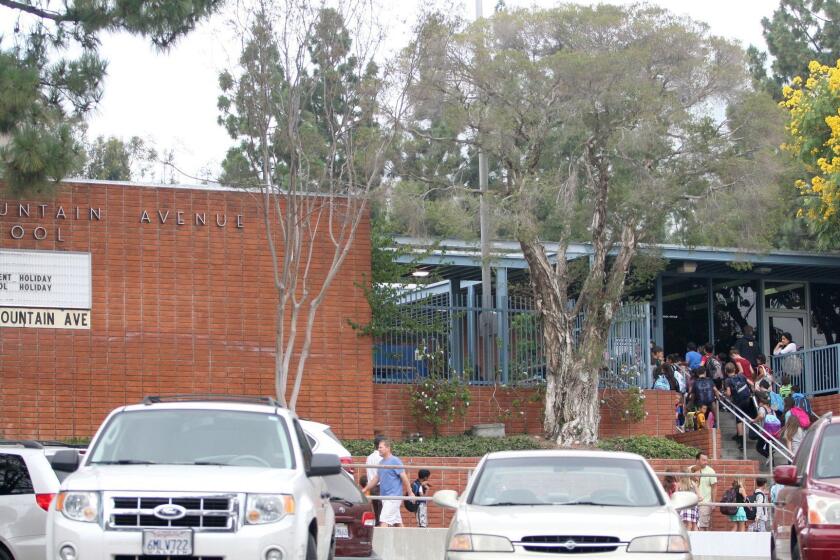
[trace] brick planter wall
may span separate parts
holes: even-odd
[[[811,402],[814,412],[820,415],[830,411],[836,414],[840,412],[840,394],[833,394],[835,395],[818,396],[811,399]]]
[[[0,248],[91,253],[92,263],[91,330],[65,330],[41,328],[0,328],[0,436],[11,438],[59,438],[91,436],[106,414],[119,405],[138,402],[144,395],[167,393],[213,393],[274,395],[275,299],[272,265],[257,195],[239,190],[91,183],[60,184],[56,196],[22,201],[5,196],[0,184]],[[370,275],[369,222],[363,221],[351,251],[319,311],[298,409],[300,415],[331,424],[342,437],[370,437],[373,429],[372,345],[348,326],[348,320],[365,323],[370,313],[360,284]],[[315,282],[325,274],[331,255],[325,235],[314,252],[311,274]],[[195,213],[205,214],[207,224],[199,224]],[[95,208],[100,218],[91,217],[90,210]]]
[[[714,458],[714,451],[717,450],[718,456],[721,452],[722,446],[720,430],[701,429],[703,430],[692,431],[681,433],[670,434],[667,437],[685,445],[697,448],[707,454],[710,458]],[[716,438],[716,442],[713,442],[713,438]]]
[[[483,423],[504,422],[508,434],[525,433],[535,435],[542,434],[543,401],[533,401],[534,390],[485,387],[475,386],[470,389],[472,395],[471,404],[465,416],[441,427],[441,435],[456,435],[468,431],[473,425]],[[628,436],[641,434],[656,435],[668,435],[676,432],[674,421],[674,404],[677,394],[670,391],[645,391],[645,409],[648,414],[644,421],[636,423],[624,419],[623,394],[618,391],[602,392],[600,437]],[[428,435],[433,431],[429,426],[419,424],[411,413],[409,393],[411,389],[410,385],[375,384],[373,391],[376,410],[373,424],[376,433],[383,433],[396,438],[417,432]]]
[[[714,500],[719,501],[725,491],[737,477],[757,473],[758,465],[756,461],[710,461],[710,466],[715,469],[718,475],[718,482],[714,491]],[[437,466],[457,466],[471,469],[477,465],[479,458],[438,457],[434,458],[416,457],[401,457],[407,468],[407,474],[411,482],[417,477],[417,471],[420,467]],[[468,475],[467,471],[432,470],[431,480],[432,492],[442,489],[454,489],[460,494],[466,486]],[[649,461],[656,472],[683,472],[689,467],[694,464],[694,460],[653,460]],[[429,510],[429,527],[448,527],[451,520],[451,512],[430,503]],[[715,508],[712,519],[712,529],[722,531],[731,530],[731,522]],[[415,515],[402,508],[401,512],[404,524],[410,527],[416,527]],[[754,489],[754,478],[744,479],[744,484],[750,494]],[[364,469],[356,469],[356,479],[364,473]],[[353,459],[357,463],[364,463],[365,457]]]

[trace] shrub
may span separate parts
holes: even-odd
[[[693,459],[699,450],[693,447],[687,446],[673,440],[664,437],[646,436],[642,435],[629,437],[619,437],[602,440],[597,444],[600,449],[636,453],[648,459]]]
[[[515,450],[538,449],[542,447],[541,442],[533,437],[521,435],[502,438],[484,438],[468,436],[454,436],[442,437],[413,441],[399,441],[393,443],[392,450],[395,455],[407,457],[480,457],[489,452]],[[343,444],[353,456],[367,456],[372,452],[373,448],[372,440],[343,440]]]

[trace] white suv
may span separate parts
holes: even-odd
[[[31,441],[0,441],[0,560],[42,560],[44,556],[45,532],[48,507],[59,489],[60,479],[66,474],[55,472],[49,462],[49,458],[60,448],[55,446],[47,447],[39,442]]]
[[[97,432],[78,471],[67,477],[49,513],[47,528],[47,560],[138,560],[150,557],[191,560],[251,559],[255,560],[330,559],[333,550],[334,518],[323,476],[341,472],[337,456],[312,453],[296,415],[268,398],[188,397],[147,397],[142,404],[122,407],[112,412]]]

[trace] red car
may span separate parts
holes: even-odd
[[[785,486],[778,493],[773,519],[771,549],[773,558],[791,558],[795,560],[840,560],[840,417],[836,418],[826,415],[808,430],[794,460],[794,464],[776,467],[774,471],[774,481]]]
[[[378,556],[373,552],[373,531],[375,523],[375,517],[372,505],[363,494],[353,478],[346,471],[341,474],[324,477],[330,494],[330,500],[335,516],[335,559],[345,558],[378,560]]]

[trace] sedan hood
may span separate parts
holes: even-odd
[[[67,478],[62,485],[62,490],[101,491],[187,492],[260,493],[291,493],[293,479],[296,475],[294,470],[256,467],[173,465],[101,465],[84,467]]]
[[[614,536],[625,542],[641,535],[681,534],[678,517],[673,510],[666,506],[644,508],[636,507],[590,506],[583,505],[567,506],[484,506],[464,505],[458,514],[459,530],[479,534],[503,535],[513,541],[519,541],[522,537],[539,535]]]

